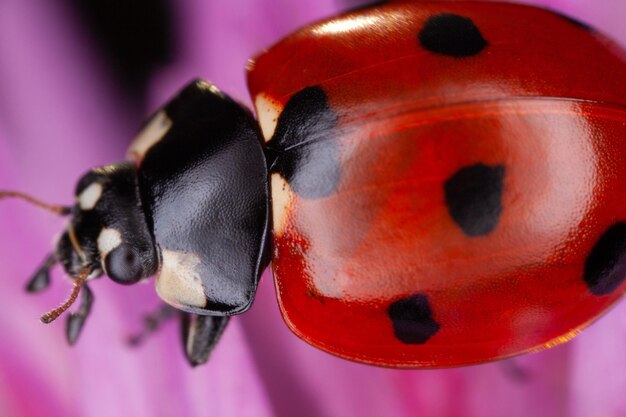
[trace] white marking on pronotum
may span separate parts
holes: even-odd
[[[281,105],[277,102],[264,94],[258,94],[255,100],[255,107],[262,133],[266,142],[270,140],[274,133],[280,113],[281,113],[282,109]]]
[[[150,119],[145,126],[133,140],[127,152],[127,158],[134,160],[140,160],[151,147],[162,139],[172,126],[172,121],[162,109]]]
[[[77,199],[79,206],[82,210],[92,210],[96,205],[102,195],[103,189],[103,185],[97,182],[93,182],[88,186],[78,195]]]
[[[164,249],[162,252],[162,265],[161,270],[156,279],[155,284],[156,290],[159,296],[166,302],[176,307],[195,307],[204,308],[207,301],[198,268],[200,264],[200,259],[193,254]]]
[[[287,181],[278,173],[273,173],[271,176],[272,213],[273,213],[273,230],[276,236],[282,235],[285,225],[288,210],[292,200],[293,192]]]
[[[112,251],[116,248],[122,243],[122,239],[121,234],[118,230],[111,228],[103,228],[100,233],[97,239],[97,246],[100,253],[101,259],[103,259]]]

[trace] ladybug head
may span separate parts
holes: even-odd
[[[75,190],[76,201],[74,206],[68,207],[45,204],[29,196],[14,192],[0,192],[0,197],[18,197],[59,214],[71,216],[66,228],[57,242],[55,250],[28,285],[27,289],[32,292],[37,292],[47,287],[49,280],[49,268],[58,261],[74,281],[74,290],[68,300],[58,308],[42,316],[42,321],[49,323],[65,311],[75,300],[86,281],[107,274],[113,281],[123,284],[132,284],[152,275],[158,266],[153,240],[148,230],[146,219],[140,200],[136,165],[124,163],[92,169],[79,180]]]
[[[139,195],[135,164],[116,164],[93,169],[79,180],[75,191],[76,203],[72,210],[73,216],[57,245],[56,255],[69,275],[76,276],[86,267],[94,277],[106,273],[113,281],[123,284],[132,284],[153,274],[156,268],[156,256],[153,242],[148,230]]]

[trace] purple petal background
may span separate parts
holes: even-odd
[[[46,327],[37,322],[39,315],[65,298],[70,287],[59,270],[55,270],[51,291],[32,297],[23,292],[23,284],[49,250],[51,238],[62,228],[62,221],[19,202],[0,203],[0,302],[0,416],[343,416],[435,416],[456,417],[525,416],[626,417],[626,303],[620,305],[569,344],[512,361],[458,369],[430,371],[404,371],[375,368],[340,360],[306,345],[289,332],[279,316],[271,276],[264,276],[252,311],[233,322],[207,366],[191,370],[181,355],[177,326],[171,323],[140,349],[129,349],[123,342],[124,336],[138,329],[141,315],[154,309],[159,303],[151,284],[123,288],[105,279],[93,283],[95,302],[92,316],[77,346],[70,348],[65,344],[62,321]],[[0,188],[24,190],[52,202],[70,202],[76,178],[92,166],[120,160],[140,121],[117,88],[74,15],[53,2],[30,0],[4,0],[0,6]],[[244,0],[224,2],[189,1],[177,3],[176,15],[181,31],[180,60],[151,79],[150,102],[154,110],[193,76],[207,78],[238,99],[249,104],[243,71],[247,58],[303,24],[335,13],[343,7],[333,0]],[[544,4],[588,22],[626,44],[625,1],[537,0],[526,3]]]

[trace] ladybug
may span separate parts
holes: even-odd
[[[42,317],[48,323],[66,310],[82,288],[81,305],[68,319],[68,340],[75,341],[91,307],[90,281],[104,274],[120,284],[133,284],[155,275],[156,291],[165,302],[183,312],[185,353],[193,365],[205,362],[231,316],[245,312],[252,303],[260,275],[271,261],[281,313],[292,331],[307,342],[342,358],[383,366],[421,368],[469,365],[547,348],[569,340],[618,301],[626,290],[626,82],[626,52],[590,27],[546,9],[505,3],[390,1],[312,25],[287,37],[249,63],[248,80],[258,119],[208,81],[195,80],[150,118],[129,149],[129,162],[95,168],[79,180],[73,207],[50,206],[18,193],[2,194],[24,198],[72,218],[53,251],[27,286],[33,292],[47,287],[49,267],[60,261],[76,287],[66,303]]]

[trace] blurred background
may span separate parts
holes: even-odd
[[[177,323],[171,322],[140,348],[130,349],[124,339],[141,328],[141,318],[160,304],[151,284],[123,288],[103,278],[91,286],[96,297],[92,314],[77,345],[71,348],[65,342],[63,320],[46,327],[39,323],[40,315],[67,297],[70,286],[59,269],[55,269],[50,290],[34,297],[26,294],[22,287],[49,251],[52,238],[64,227],[60,219],[19,202],[8,201],[0,203],[0,416],[239,416],[405,416],[484,417],[516,416],[626,417],[626,304],[622,303],[572,342],[547,351],[502,362],[465,368],[433,371],[399,371],[349,363],[312,348],[291,334],[280,318],[271,277],[265,273],[252,311],[233,320],[208,365],[191,370],[182,354]],[[0,188],[23,190],[50,202],[71,203],[75,181],[91,167],[121,160],[129,142],[144,119],[194,76],[209,79],[230,95],[249,105],[244,68],[248,58],[303,25],[367,3],[354,0],[186,0],[127,0],[91,1],[0,0]],[[622,0],[527,0],[532,4],[547,6],[588,23],[626,46],[626,2]]]

